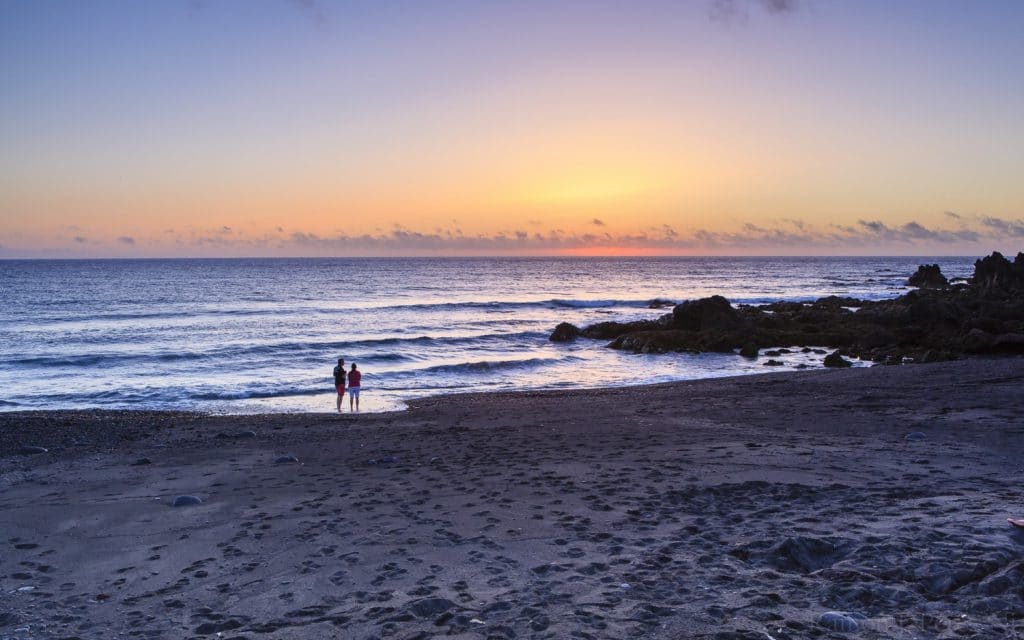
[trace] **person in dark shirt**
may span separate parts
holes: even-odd
[[[356,363],[352,363],[351,369],[348,374],[349,393],[350,405],[350,411],[359,411],[359,400],[361,377],[361,372],[357,368]],[[354,403],[354,410],[353,407],[353,401]]]
[[[333,370],[334,381],[337,394],[336,404],[338,413],[342,411],[341,407],[346,388],[346,372],[344,367],[345,363],[344,358],[339,358],[337,366]]]

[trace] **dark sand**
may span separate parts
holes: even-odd
[[[0,638],[424,638],[438,636],[470,638],[1024,638],[1024,532],[1007,525],[1006,517],[1024,517],[1024,359],[995,359],[900,367],[785,373],[614,390],[434,398],[401,413],[232,417],[124,412],[0,413]],[[828,630],[818,620],[827,611],[847,611],[860,628],[846,635]],[[199,506],[171,507],[179,494],[200,497]],[[24,445],[48,447],[47,454],[19,455]],[[295,455],[300,463],[274,463],[283,455]],[[217,438],[250,430],[255,437]]]

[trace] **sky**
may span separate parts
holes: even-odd
[[[0,0],[0,258],[103,257],[523,255],[973,255],[1024,250],[1024,4],[1015,0],[885,0],[465,1],[193,0]]]

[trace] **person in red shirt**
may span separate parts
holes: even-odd
[[[354,410],[359,411],[359,399],[360,391],[361,373],[357,368],[357,364],[353,362],[350,370],[348,374],[348,388],[350,403],[350,411]]]

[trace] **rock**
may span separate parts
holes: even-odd
[[[731,329],[737,327],[740,323],[740,316],[725,297],[715,296],[691,301],[687,301],[675,306],[673,310],[673,326],[678,329],[697,331],[712,329]]]
[[[975,263],[975,273],[969,284],[940,286],[943,277],[935,265],[924,265],[913,281],[940,288],[920,287],[894,299],[873,301],[828,296],[813,302],[779,302],[758,306],[741,305],[735,308],[721,295],[683,302],[661,318],[628,322],[602,322],[581,329],[563,322],[552,335],[553,340],[567,340],[579,336],[610,341],[608,347],[642,353],[734,353],[741,350],[750,358],[758,345],[816,345],[828,347],[828,351],[807,347],[823,356],[839,349],[845,358],[894,364],[952,359],[964,354],[1024,354],[1024,252],[1012,262],[996,253]],[[767,358],[782,353],[782,349],[759,353]]]
[[[764,366],[773,367],[780,366],[784,366],[785,363],[778,360],[770,359],[762,364]]]
[[[189,495],[180,495],[175,498],[172,504],[175,507],[192,506],[202,504],[202,500],[198,497]]]
[[[915,431],[917,432],[912,432],[906,435],[904,439],[913,441],[922,440],[926,438],[926,436],[923,432]]]
[[[649,301],[647,305],[649,309],[658,309],[666,307],[674,306],[676,303],[673,301],[661,298],[656,298]]]
[[[549,337],[549,340],[553,342],[567,342],[576,339],[581,333],[579,328],[572,324],[567,322],[562,322],[557,325],[552,333]]]
[[[20,621],[17,615],[11,612],[0,612],[0,627],[12,625],[16,624]]]
[[[40,446],[23,446],[18,449],[18,453],[21,455],[34,455],[46,453],[48,452],[48,449]]]
[[[778,350],[766,350],[764,353],[765,356],[774,357],[780,356],[782,351]]]
[[[643,321],[635,323],[625,323],[610,321],[593,324],[587,327],[581,331],[580,335],[593,339],[614,339],[627,333],[633,331],[648,330],[658,328],[657,322]]]
[[[830,611],[822,614],[818,620],[820,625],[833,631],[844,632],[856,632],[859,628],[858,622],[851,616],[843,612]]]
[[[961,344],[964,350],[969,353],[984,353],[994,351],[996,341],[996,337],[979,328],[972,328],[963,339]]]
[[[996,291],[1018,291],[1024,288],[1024,253],[1018,253],[1013,264],[998,252],[994,252],[989,256],[975,261],[975,270],[970,284],[987,292]]]
[[[746,358],[757,358],[759,354],[759,350],[756,344],[752,343],[747,343],[739,350],[739,355]]]
[[[948,286],[948,279],[942,274],[938,264],[920,265],[915,273],[908,278],[907,285],[920,288],[943,288]]]
[[[253,431],[249,430],[245,430],[235,434],[235,438],[243,439],[248,438],[254,438],[258,435]]]
[[[283,455],[275,458],[274,463],[277,464],[292,464],[300,462],[297,457],[292,455]]]
[[[838,368],[851,367],[853,363],[847,360],[842,357],[839,351],[835,351],[824,358],[824,366]]]
[[[143,457],[131,463],[131,466],[140,466],[149,465],[153,462],[147,457]]]

